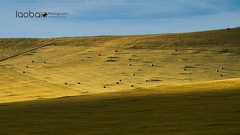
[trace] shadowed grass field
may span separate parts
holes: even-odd
[[[67,38],[41,39],[0,39],[0,134],[108,134],[150,134],[183,135],[187,134],[206,135],[216,134],[220,135],[231,134],[236,135],[240,134],[240,52],[240,28],[190,33],[132,36],[71,37]]]
[[[231,134],[236,135],[240,133],[240,108],[240,100],[239,79],[234,79],[230,80],[173,86],[166,88],[160,88],[152,90],[140,89],[129,91],[87,96],[71,97],[39,101],[24,102],[3,104],[0,105],[0,134],[86,134],[143,134],[154,134],[179,135],[188,134],[203,135],[201,134],[209,135],[216,134],[220,135]],[[208,84],[213,84],[212,88]],[[198,86],[202,88],[199,90]]]

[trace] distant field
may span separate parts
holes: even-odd
[[[240,67],[240,28],[190,33],[129,36],[72,37],[47,39],[0,39],[0,134],[164,134],[169,135],[174,134],[210,134],[240,134]]]

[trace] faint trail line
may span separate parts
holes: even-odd
[[[0,62],[3,61],[13,58],[26,53],[37,50],[44,47],[51,45],[53,43],[49,43],[44,45],[43,45],[33,49],[31,49],[27,51],[17,54],[16,54],[12,56],[7,57],[2,59],[0,59]]]

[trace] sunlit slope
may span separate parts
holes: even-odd
[[[240,122],[239,117],[240,98],[239,79],[229,79],[231,80],[215,81],[198,83],[181,85],[175,85],[163,87],[159,87],[152,89],[137,89],[130,91],[126,91],[75,97],[61,98],[48,100],[25,102],[2,104],[0,106],[0,134],[7,134],[79,134],[83,135],[94,134],[126,134],[137,135],[154,134],[177,135],[189,134],[194,135],[209,135],[216,134],[221,135],[232,134],[236,134],[240,132],[239,126]]]
[[[121,48],[121,47],[125,48],[129,48],[160,49],[200,49],[220,51],[227,52],[240,52],[239,47],[240,41],[239,36],[240,38],[240,28],[234,28],[229,30],[225,29],[221,30],[206,31],[200,32],[187,33],[173,34],[160,34],[152,35],[130,36],[109,36],[87,37],[80,37],[64,38],[42,39],[33,39],[29,38],[17,39],[19,38],[0,39],[0,57],[1,59],[19,54],[38,48],[42,46],[51,45],[65,45],[88,46],[112,46]]]
[[[110,36],[88,37],[57,38],[51,39],[1,39],[1,59],[0,63],[2,76],[1,87],[5,92],[2,93],[2,102],[9,102],[40,99],[73,95],[81,95],[131,90],[141,88],[150,88],[158,86],[166,86],[174,84],[181,84],[230,79],[240,77],[240,54],[236,52],[240,49],[238,35],[240,29],[220,30],[180,34],[145,35],[139,36]],[[39,89],[39,93],[29,98],[29,93],[24,89]],[[18,98],[25,93],[27,93],[24,98]],[[58,89],[67,89],[61,93]],[[198,43],[190,45],[194,40]],[[177,41],[182,44],[173,44]],[[47,94],[52,96],[40,96]],[[52,89],[52,91],[45,91]]]
[[[79,92],[79,94],[89,94],[132,89],[142,87],[151,87],[161,85],[176,84],[198,82],[216,80],[222,80],[232,78],[237,78],[240,76],[239,61],[240,54],[193,50],[180,50],[176,51],[172,50],[159,50],[137,49],[121,49],[115,52],[116,47],[105,47],[101,46],[91,47],[65,45],[67,46],[49,46],[13,58],[2,62],[1,63],[5,68],[13,70],[22,75],[27,75],[46,82],[56,85],[69,88]]]
[[[0,103],[11,102],[23,101],[34,100],[45,99],[62,97],[63,96],[70,96],[78,94],[78,93],[70,89],[56,85],[50,84],[47,81],[39,80],[35,78],[25,75],[20,74],[16,72],[5,68],[1,66],[0,67],[0,95]]]
[[[67,38],[59,39],[55,42],[60,45],[64,45],[69,44],[79,46],[94,46],[98,45],[103,46],[109,46],[121,48],[136,49],[195,49],[208,50],[224,52],[235,52],[239,53],[240,51],[239,47],[240,41],[240,28],[236,28],[228,30],[228,29],[208,31],[188,33],[170,34],[143,35],[137,36],[109,36],[91,37],[71,38]]]

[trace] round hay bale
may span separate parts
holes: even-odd
[[[79,81],[78,84],[81,84]]]
[[[133,76],[135,76],[134,72],[132,75]]]
[[[184,68],[185,71],[188,69]]]
[[[219,72],[219,70],[216,70],[216,72]]]
[[[132,66],[132,64],[128,64],[128,66]]]
[[[116,82],[116,84],[119,84],[119,82]]]
[[[98,55],[101,56],[101,54]]]
[[[150,80],[145,80],[147,82]]]
[[[46,64],[46,62],[43,63]]]
[[[127,60],[131,61],[133,59],[130,58]]]
[[[132,84],[131,87],[134,87]]]
[[[224,69],[224,67],[221,67],[221,69]]]
[[[118,52],[118,50],[115,50],[115,52]]]
[[[224,76],[222,74],[219,76]]]
[[[26,73],[24,70],[23,73]]]
[[[106,88],[106,86],[102,87],[105,88]]]
[[[120,79],[119,81],[121,82],[123,80]]]
[[[26,68],[29,68],[27,65]]]
[[[154,64],[151,64],[151,66],[154,66]]]
[[[67,85],[69,83],[66,82],[63,84]]]
[[[32,62],[33,63],[34,63],[33,59]]]

